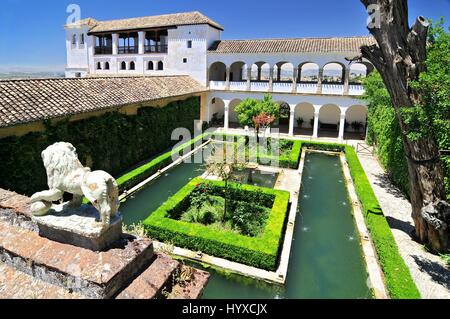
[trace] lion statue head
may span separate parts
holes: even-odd
[[[79,160],[76,149],[71,143],[59,142],[50,146],[41,153],[42,157],[47,174],[49,189],[60,189],[64,188],[64,179],[71,173],[77,170],[85,169]]]

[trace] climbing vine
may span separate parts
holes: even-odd
[[[13,136],[0,139],[0,157],[2,164],[0,168],[0,188],[10,189],[23,194],[30,195],[37,191],[43,190],[47,188],[45,168],[42,163],[41,152],[50,145],[56,142],[63,141],[71,143],[76,147],[81,162],[95,170],[104,170],[116,177],[138,163],[164,151],[177,142],[171,140],[171,135],[174,129],[181,127],[194,130],[194,120],[199,119],[200,111],[200,103],[198,98],[193,97],[186,100],[173,102],[162,108],[145,107],[139,109],[137,115],[127,115],[116,112],[112,112],[96,117],[74,122],[65,121],[56,123],[45,121],[45,131],[41,133],[32,133],[19,137]]]

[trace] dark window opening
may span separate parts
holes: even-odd
[[[167,53],[168,51],[168,31],[166,30],[154,30],[152,31],[148,31],[146,32],[145,43],[145,53]]]
[[[158,70],[164,70],[164,65],[162,61],[159,61],[158,64]]]
[[[154,65],[153,61],[149,61],[148,64],[148,65],[147,69],[150,70],[154,70]]]
[[[135,62],[131,61],[133,62],[130,62],[130,70],[135,70]]]
[[[102,36],[96,37],[95,50],[95,54],[112,54],[112,36],[110,35],[108,36]]]
[[[188,40],[187,43],[187,48],[190,49],[192,48],[192,40]]]

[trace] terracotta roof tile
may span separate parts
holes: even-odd
[[[220,30],[224,30],[223,26],[222,26],[216,22],[199,12],[195,11],[196,12],[190,12],[153,16],[125,19],[105,21],[97,21],[93,19],[84,19],[89,22],[91,26],[90,33],[108,32],[119,31],[144,29],[148,29],[162,27],[166,27],[186,25],[191,25],[208,24]],[[65,27],[70,27],[73,25],[68,25]]]
[[[4,127],[33,122],[53,118],[108,109],[124,105],[147,102],[174,96],[179,96],[203,92],[207,89],[188,76],[163,76],[159,77],[107,77],[75,79],[63,79],[9,80],[0,81],[0,127]]]
[[[230,40],[218,41],[209,49],[209,53],[219,53],[223,54],[230,53],[319,53],[342,52],[359,52],[359,48],[363,45],[375,44],[375,40],[369,36],[365,36],[363,37],[352,37],[330,38],[308,38],[286,39],[268,39],[246,40]]]

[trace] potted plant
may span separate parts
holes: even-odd
[[[361,122],[354,121],[356,122],[352,122],[351,127],[352,125],[353,130],[356,132],[360,132],[361,129],[363,125]]]

